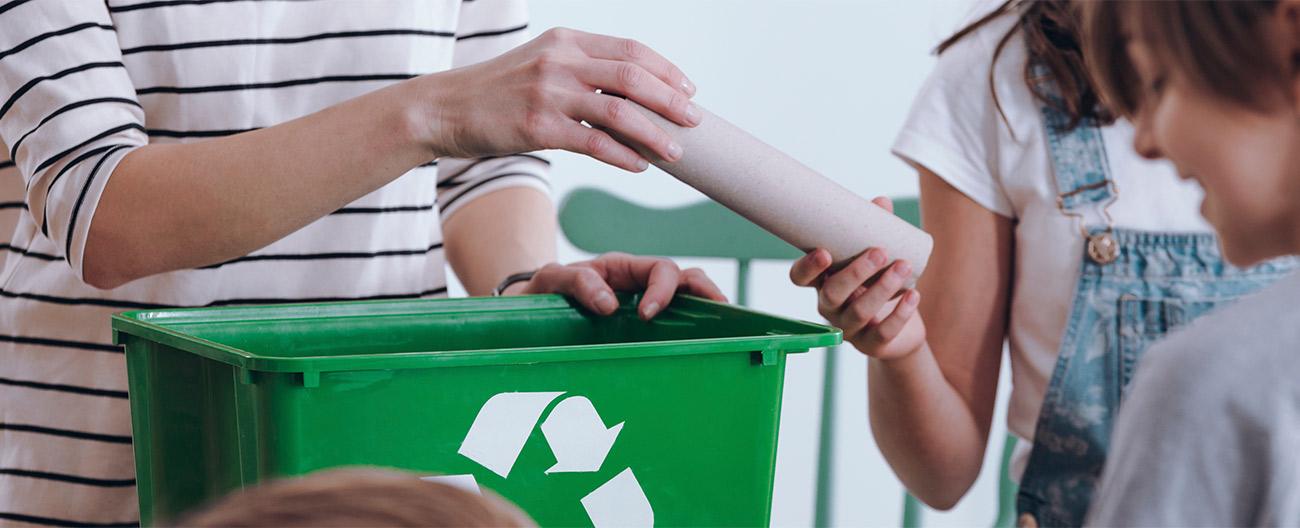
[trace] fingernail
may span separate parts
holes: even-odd
[[[906,295],[904,302],[908,305],[916,305],[919,300],[919,294],[914,290],[910,290]]]
[[[701,123],[702,119],[702,113],[699,107],[693,103],[688,105],[686,112],[686,121],[692,125],[697,125]]]
[[[676,142],[671,142],[667,148],[669,156],[669,161],[675,161],[681,158],[683,153],[683,149],[681,145]]]
[[[904,278],[910,277],[912,269],[910,265],[904,261],[900,261],[894,268],[895,273]]]
[[[697,91],[697,87],[687,78],[683,77],[680,87],[686,94],[691,96],[695,95]]]
[[[602,291],[602,292],[598,294],[595,300],[595,303],[600,310],[606,313],[612,312],[617,309],[617,302],[609,292]]]
[[[878,266],[885,264],[885,256],[883,251],[874,248],[868,251],[868,257],[869,261]]]
[[[644,319],[649,319],[658,313],[660,306],[657,302],[652,302],[643,307],[642,314],[641,314]]]
[[[647,170],[649,166],[648,161],[640,157],[635,164],[638,172]]]

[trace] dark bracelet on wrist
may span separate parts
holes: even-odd
[[[492,296],[497,297],[501,296],[507,288],[517,283],[531,280],[537,272],[535,269],[530,271],[516,273],[508,276],[492,290]]]

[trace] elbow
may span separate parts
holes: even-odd
[[[940,511],[948,511],[954,508],[958,504],[965,494],[965,490],[939,490],[941,491],[924,494],[914,494],[914,496],[930,508]]]
[[[82,270],[83,282],[95,288],[102,290],[111,290],[119,287],[137,278],[113,265],[115,259],[98,256],[92,257],[88,249],[83,261]]]
[[[978,476],[978,472],[974,475],[959,475],[943,472],[935,472],[922,482],[904,483],[912,495],[932,509],[946,511],[953,509],[965,496],[973,485],[975,480]]]
[[[83,282],[99,290],[111,290],[148,275],[133,264],[135,261],[129,251],[122,250],[126,245],[111,241],[111,237],[98,225],[92,223],[83,252],[81,268]]]

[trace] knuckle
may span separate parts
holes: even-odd
[[[523,133],[526,139],[531,142],[539,145],[545,143],[549,135],[549,119],[546,112],[535,108],[525,111],[523,118]]]
[[[876,328],[875,333],[880,342],[888,342],[893,340],[898,334],[897,330],[891,325],[881,325]]]
[[[571,29],[564,27],[554,27],[544,32],[542,36],[549,41],[555,43],[559,43],[566,42],[572,38],[574,31]]]
[[[858,302],[853,304],[849,312],[854,321],[863,324],[868,323],[873,320],[875,313],[869,303],[863,302]]]
[[[865,258],[860,258],[851,264],[852,275],[856,281],[864,281],[872,275],[876,271],[876,266],[869,260]]]
[[[621,39],[620,46],[625,57],[634,60],[643,58],[646,54],[648,50],[645,45],[634,39]]]
[[[609,149],[609,140],[605,135],[595,131],[591,131],[586,137],[584,141],[584,147],[586,152],[592,154],[598,154],[603,153]]]
[[[669,107],[673,112],[684,115],[686,113],[688,102],[685,96],[673,89],[669,102]]]
[[[599,281],[601,276],[592,268],[583,266],[576,269],[575,273],[580,280],[589,281]]]
[[[549,80],[563,69],[564,62],[562,53],[554,50],[545,50],[537,54],[533,61],[533,69],[536,76],[542,80]]]
[[[628,110],[626,100],[615,98],[610,98],[606,103],[605,112],[606,116],[610,121],[611,123],[616,122],[623,118],[626,114]]]
[[[633,63],[621,63],[617,68],[616,74],[620,87],[629,92],[634,90],[644,82],[645,71]]]
[[[878,281],[887,289],[892,292],[901,288],[904,283],[905,278],[893,272],[885,272]]]

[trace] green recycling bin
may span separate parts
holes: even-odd
[[[641,321],[635,311],[637,297],[622,296],[615,316],[598,317],[560,295],[135,311],[113,316],[114,339],[126,349],[141,516],[146,525],[162,523],[237,488],[271,478],[303,474],[327,467],[364,465],[400,468],[457,484],[493,490],[519,505],[543,526],[760,526],[768,524],[786,354],[839,343],[840,333],[833,328],[773,316],[696,298],[680,297],[653,321]]]

